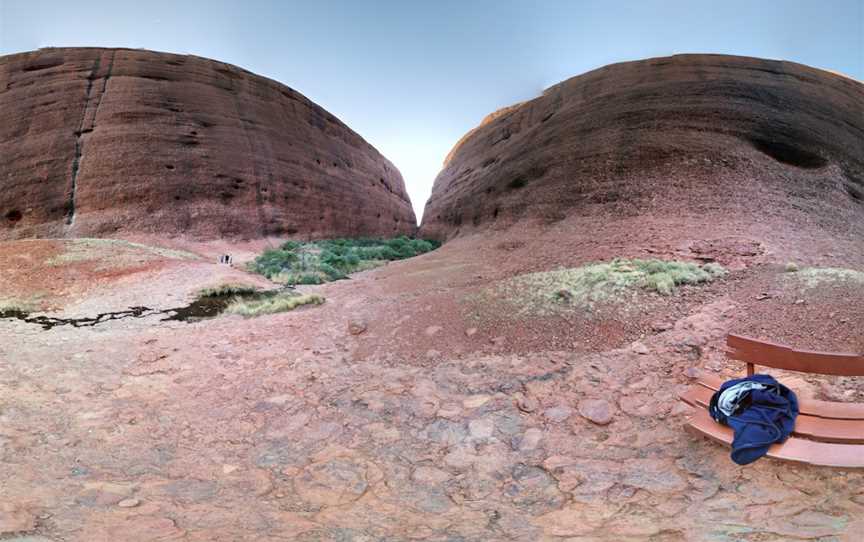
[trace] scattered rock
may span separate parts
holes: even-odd
[[[573,293],[566,289],[562,289],[557,291],[555,295],[558,300],[562,302],[570,303],[573,299]]]
[[[589,399],[580,401],[578,405],[578,411],[581,416],[598,425],[608,425],[614,418],[614,408],[607,400],[593,400]]]
[[[668,322],[656,322],[651,324],[651,330],[658,333],[667,331],[673,328],[672,324]]]
[[[442,484],[451,478],[451,475],[446,471],[436,468],[428,466],[420,466],[415,469],[411,476],[412,481],[422,484],[433,485]]]
[[[635,459],[627,462],[623,467],[625,469],[622,483],[654,493],[670,493],[684,490],[687,486],[687,481],[675,470],[673,466],[661,460],[653,459]]]
[[[365,466],[351,458],[338,457],[327,461],[310,465],[295,480],[295,488],[300,497],[313,504],[330,506],[347,504],[360,498],[367,489],[366,472]]]
[[[530,451],[537,448],[543,437],[543,432],[539,428],[533,427],[526,430],[519,444],[519,449],[522,451]]]
[[[640,355],[647,355],[650,351],[644,343],[640,342],[634,342],[631,346],[631,350],[636,353]]]
[[[475,335],[478,331],[477,327],[473,327],[465,330],[465,334],[467,337],[471,337]]]
[[[141,500],[134,498],[129,498],[120,501],[116,505],[122,508],[133,508],[139,506]]]
[[[543,529],[544,534],[548,537],[574,537],[589,534],[596,529],[600,529],[605,522],[616,514],[618,508],[608,505],[589,503],[574,503],[567,507],[550,512],[533,520],[535,524]]]
[[[690,367],[686,369],[684,374],[688,378],[693,379],[697,379],[700,377],[701,373],[699,369],[695,367]]]
[[[556,407],[551,407],[544,410],[544,416],[548,419],[553,422],[559,423],[564,421],[571,416],[573,411],[570,407],[564,406],[554,406]]]
[[[440,326],[434,325],[436,326],[430,326],[426,328],[424,332],[426,336],[430,337],[435,335],[439,333],[442,329],[442,327]]]
[[[491,437],[494,432],[494,422],[488,418],[480,418],[471,421],[468,426],[470,435],[476,439],[482,439]]]
[[[489,395],[474,395],[463,400],[463,406],[466,408],[477,408],[487,403],[491,398]]]
[[[657,402],[651,395],[640,393],[631,395],[624,396],[619,399],[619,408],[626,413],[634,416],[643,417],[657,417],[665,407]],[[671,407],[671,402],[664,406]]]
[[[517,406],[521,411],[529,413],[535,411],[539,406],[539,402],[533,395],[529,394],[525,394],[521,393],[517,393],[515,397]]]
[[[22,507],[8,502],[0,502],[0,535],[31,531],[36,528],[36,518],[34,514]]]
[[[368,327],[368,323],[364,320],[353,320],[348,323],[348,330],[350,334],[355,335],[359,335],[365,332]]]

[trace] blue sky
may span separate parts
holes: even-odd
[[[456,141],[487,114],[503,106],[533,97],[552,84],[608,63],[687,52],[727,53],[789,60],[838,71],[864,81],[864,0],[584,1],[401,0],[238,1],[208,0],[90,1],[0,0],[0,55],[50,46],[124,46],[198,55],[229,62],[287,84],[335,114],[382,152],[401,170],[419,218],[444,157]]]

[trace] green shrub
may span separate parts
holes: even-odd
[[[293,252],[280,249],[267,249],[263,254],[259,256],[252,262],[251,267],[252,271],[270,278],[288,269],[290,269],[297,263],[299,259],[298,255]]]
[[[302,247],[302,243],[297,241],[287,240],[289,241],[284,242],[280,247],[281,250],[286,251],[292,252]]]
[[[287,241],[277,249],[268,249],[256,259],[249,267],[251,271],[264,275],[273,280],[290,284],[318,284],[329,281],[343,279],[352,273],[372,268],[387,262],[408,258],[436,249],[441,245],[437,242],[401,236],[393,239],[373,239],[369,238],[351,239],[342,238],[310,242]]]
[[[227,283],[212,287],[203,288],[198,292],[196,297],[200,298],[209,297],[218,297],[230,295],[238,295],[251,294],[257,292],[258,288],[254,286],[248,285]]]
[[[673,274],[665,272],[657,272],[648,275],[646,282],[647,288],[656,291],[662,295],[672,295],[676,283]]]

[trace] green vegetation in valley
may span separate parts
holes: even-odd
[[[412,239],[404,236],[391,239],[337,239],[307,242],[287,241],[278,248],[267,250],[250,264],[250,270],[263,275],[272,280],[285,284],[317,284],[346,278],[349,274],[383,265],[387,262],[409,258],[434,250],[440,246],[438,242],[420,239]]]

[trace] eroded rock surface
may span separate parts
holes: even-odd
[[[0,239],[39,237],[93,237],[136,234],[185,235],[200,239],[245,238],[298,235],[303,237],[388,236],[413,233],[416,221],[399,171],[345,124],[291,88],[228,64],[197,57],[124,49],[71,48],[42,50],[0,57]]]
[[[610,65],[573,78],[547,89],[540,97],[493,113],[459,142],[437,178],[423,217],[421,235],[443,239],[472,231],[532,220],[550,226],[575,215],[620,217],[641,216],[750,216],[755,223],[777,217],[791,224],[845,232],[851,227],[860,233],[864,215],[864,85],[852,79],[789,62],[719,55],[683,55]]]

